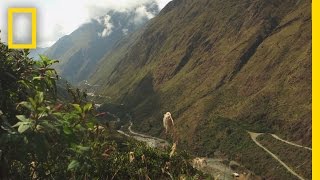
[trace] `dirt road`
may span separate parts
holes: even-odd
[[[232,180],[234,179],[232,175],[233,172],[229,167],[222,163],[223,159],[216,159],[212,158],[200,157],[200,159],[205,159],[206,163],[200,166],[194,166],[196,165],[191,163],[194,167],[203,172],[211,175],[214,177],[218,180]],[[139,141],[144,142],[149,146],[154,148],[159,147],[169,146],[170,145],[166,140],[139,133],[136,132],[132,130],[132,124],[131,122],[128,128],[129,133],[126,133],[120,130],[118,130],[118,132],[126,136],[131,137]]]
[[[298,179],[303,180],[304,180],[304,178],[300,176],[286,164],[281,160],[274,154],[270,151],[257,141],[257,137],[262,134],[264,133],[260,133],[248,132],[250,135],[252,139],[255,143],[269,154],[276,160],[284,167],[292,174],[298,178]]]
[[[275,134],[271,134],[272,136],[273,137],[278,140],[282,141],[283,142],[291,145],[294,146],[307,149],[308,150],[312,151],[313,150],[309,147],[304,146],[300,145],[297,144],[286,140],[282,139],[276,135]]]

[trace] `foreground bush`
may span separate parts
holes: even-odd
[[[170,157],[169,152],[156,150],[148,147],[143,144],[130,140],[126,140],[120,145],[110,140],[113,131],[101,126],[96,118],[96,113],[91,102],[86,102],[86,94],[68,87],[65,91],[69,92],[70,96],[68,101],[60,98],[56,85],[58,78],[55,70],[49,67],[56,62],[41,55],[41,61],[34,61],[27,57],[28,51],[9,50],[7,46],[0,42],[0,162],[0,179],[172,179],[180,177],[196,177],[196,171],[190,166],[188,154],[182,153]]]

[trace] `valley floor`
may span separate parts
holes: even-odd
[[[227,166],[223,163],[223,159],[212,158],[202,157],[198,157],[199,159],[203,159],[207,162],[205,163],[200,165],[192,164],[194,167],[203,172],[211,175],[217,179],[230,180],[234,179],[232,175],[234,172]],[[143,134],[138,133],[132,130],[132,124],[131,122],[128,128],[128,133],[127,133],[122,130],[118,130],[119,133],[124,135],[128,137],[131,137],[139,141],[144,142],[147,144],[151,147],[156,148],[162,148],[169,147],[169,142],[163,139],[162,139],[155,137],[150,136]]]
[[[234,173],[231,168],[223,164],[223,159],[202,157],[198,157],[201,159],[205,159],[206,163],[199,166],[193,164],[197,169],[203,172],[211,175],[219,179],[233,179],[232,173]],[[132,130],[132,123],[131,121],[126,133],[122,130],[118,130],[118,132],[128,137],[131,137],[139,141],[144,142],[151,147],[156,148],[164,148],[169,147],[169,142],[163,139],[158,138],[143,134],[138,133]],[[265,133],[260,133],[248,132],[250,135],[254,143],[265,151],[270,155],[292,174],[296,177],[301,180],[306,180],[288,165],[284,162],[278,156],[273,153],[267,148],[260,143],[257,138]],[[311,148],[299,145],[289,141],[284,140],[274,134],[271,134],[272,137],[284,143],[297,147],[306,149],[311,151]],[[241,174],[241,177],[244,177],[246,175]]]

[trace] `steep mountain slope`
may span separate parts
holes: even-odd
[[[144,29],[121,43],[101,62],[95,74],[91,78],[90,83],[100,85],[98,91],[107,96],[113,97],[114,101],[127,105],[132,111],[136,129],[156,135],[164,135],[161,126],[163,114],[168,111],[172,113],[175,121],[178,135],[182,146],[190,147],[195,152],[200,154],[213,155],[217,151],[221,151],[262,175],[268,178],[285,179],[289,178],[284,170],[277,169],[276,162],[266,163],[271,160],[258,161],[267,158],[265,154],[257,148],[246,131],[261,132],[272,132],[284,138],[307,146],[311,144],[311,2],[295,0],[273,0],[269,1],[257,0],[242,0],[238,1],[226,0],[175,0],[170,3],[160,12],[159,16],[150,21]]]
[[[131,10],[121,11],[110,11],[104,16],[94,19],[80,27],[69,35],[65,36],[60,39],[44,53],[51,58],[59,59],[60,63],[56,67],[62,77],[75,84],[87,79],[90,74],[96,67],[96,63],[107,53],[108,53],[115,43],[138,28],[142,26],[159,11],[156,2],[144,4]]]
[[[39,53],[41,55],[45,53],[48,49],[49,48],[40,48],[39,46],[39,48],[32,50],[30,50],[30,54],[27,56],[36,60],[39,60]]]

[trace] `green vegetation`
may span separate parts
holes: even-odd
[[[226,0],[173,0],[160,14],[149,22],[143,29],[121,40],[110,53],[105,54],[107,41],[96,41],[97,27],[92,27],[88,24],[57,42],[49,51],[49,55],[56,55],[65,60],[60,66],[65,76],[76,82],[86,79],[92,74],[89,84],[98,85],[91,90],[104,97],[113,97],[100,107],[102,111],[108,111],[125,121],[129,112],[136,130],[160,137],[165,135],[161,127],[163,114],[170,111],[174,119],[180,148],[187,149],[198,155],[214,156],[216,152],[220,152],[230,160],[235,160],[246,168],[267,179],[291,179],[295,178],[275,160],[252,141],[247,131],[275,133],[286,139],[310,146],[311,140],[311,1],[273,0],[268,1]],[[176,160],[168,157],[167,153],[148,148],[143,145],[130,142],[116,135],[112,129],[101,130],[93,105],[84,98],[82,92],[69,88],[68,92],[73,96],[67,101],[62,101],[55,89],[56,83],[55,71],[47,66],[54,62],[44,57],[38,63],[26,60],[27,51],[12,51],[1,45],[1,110],[1,163],[10,165],[4,168],[9,169],[7,176],[17,178],[34,175],[46,178],[54,177],[85,178],[117,178],[121,179],[154,177],[159,178],[179,177],[181,175],[194,176],[196,172],[187,165],[188,157],[178,155]],[[287,146],[263,136],[261,142],[273,152],[285,157],[284,161],[293,166],[306,177],[310,177],[309,162],[299,167],[301,161],[310,154],[296,150],[292,151]],[[136,159],[130,163],[129,152],[134,152]],[[142,155],[151,161],[143,163]],[[80,67],[75,75],[75,66]]]
[[[143,144],[125,138],[114,132],[114,130],[102,126],[97,119],[99,115],[93,107],[93,103],[86,100],[86,94],[77,89],[75,90],[70,87],[64,90],[69,94],[69,100],[63,100],[57,92],[56,84],[58,76],[51,65],[57,62],[42,56],[40,61],[34,61],[28,57],[28,50],[9,50],[7,46],[0,42],[0,145],[0,179],[150,179],[169,179],[183,177],[195,178],[200,177],[197,171],[191,167],[189,157],[186,153],[179,153],[173,157],[169,157],[169,150],[161,151],[150,148]]]
[[[297,178],[290,173],[281,165],[268,154],[254,143],[245,129],[246,127],[236,121],[219,117],[216,117],[205,122],[199,125],[199,126],[196,130],[196,138],[198,143],[193,147],[197,148],[193,150],[202,155],[214,156],[214,152],[222,152],[230,160],[234,160],[241,164],[245,169],[249,169],[258,175],[263,175],[264,178],[269,179],[295,179]]]
[[[307,179],[312,179],[312,151],[287,144],[278,140],[274,139],[271,135],[267,134],[258,137],[259,142],[268,149],[275,154],[284,162],[287,164],[295,171],[303,177]]]
[[[275,133],[288,140],[300,142],[309,147],[311,143],[311,8],[311,1],[273,0],[269,2],[261,0],[251,2],[244,0],[237,1],[229,0],[174,0],[159,15],[149,22],[145,28],[126,39],[109,54],[104,57],[97,70],[91,77],[90,84],[100,84],[97,93],[113,97],[113,104],[125,104],[132,114],[135,130],[157,136],[165,136],[161,128],[161,120],[165,112],[170,111],[175,121],[180,141],[195,154],[199,153],[213,155],[215,150],[220,150],[232,159],[243,155],[241,162],[247,168],[264,177],[273,178],[277,177],[288,178],[290,174],[286,175],[286,170],[279,166],[262,150],[252,142],[245,131]],[[224,134],[226,126],[234,133]]]

